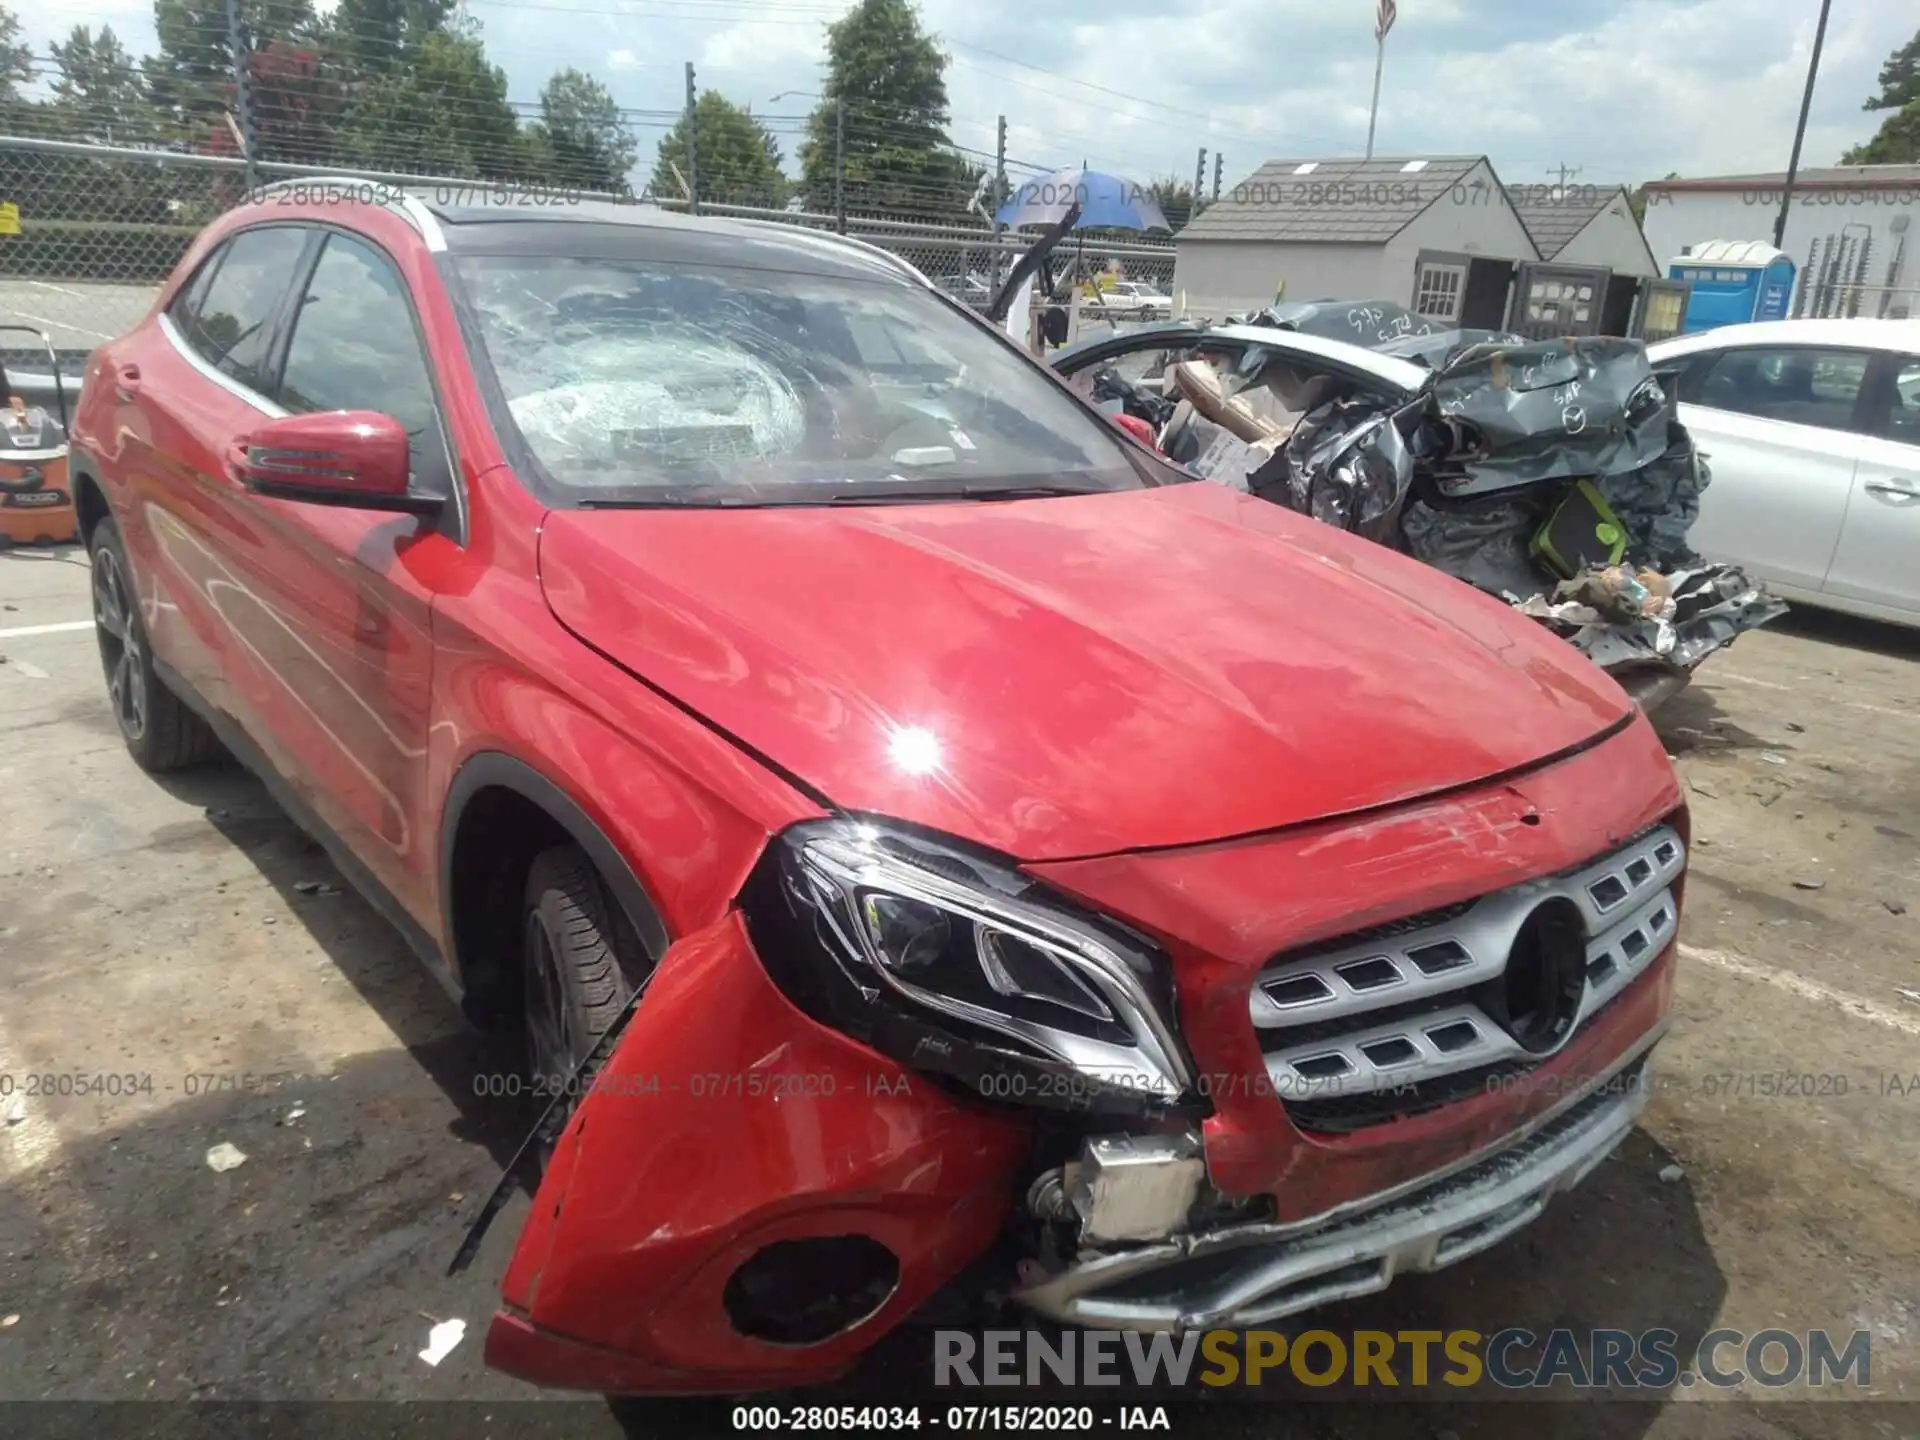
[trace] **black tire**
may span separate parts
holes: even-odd
[[[157,676],[118,526],[111,517],[98,521],[88,538],[92,575],[92,599],[96,634],[113,715],[131,756],[144,771],[157,774],[183,769],[220,758],[225,753],[212,729]]]
[[[565,844],[540,852],[529,867],[524,899],[522,947],[529,1071],[549,1097],[614,1023],[648,965],[644,953],[607,892],[594,865],[577,845]]]

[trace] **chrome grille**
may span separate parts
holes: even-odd
[[[1685,848],[1673,829],[1661,825],[1613,853],[1570,874],[1527,882],[1492,894],[1419,928],[1375,931],[1366,939],[1267,967],[1250,994],[1251,1019],[1260,1033],[1271,1084],[1284,1100],[1309,1100],[1393,1090],[1471,1069],[1543,1057],[1523,1047],[1480,1003],[1489,985],[1501,983],[1513,948],[1530,916],[1545,902],[1564,899],[1579,910],[1587,939],[1584,985],[1569,1037],[1643,971],[1675,936],[1679,916],[1672,886],[1685,869]]]

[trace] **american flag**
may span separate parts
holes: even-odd
[[[1375,34],[1377,41],[1383,41],[1397,19],[1397,7],[1396,0],[1378,0]]]

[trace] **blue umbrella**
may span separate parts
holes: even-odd
[[[1147,188],[1122,177],[1073,167],[1023,181],[995,218],[1008,229],[1055,224],[1064,219],[1074,202],[1082,207],[1074,229],[1172,230],[1159,205]]]

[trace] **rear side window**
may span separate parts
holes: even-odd
[[[1906,356],[1897,358],[1894,379],[1894,389],[1888,421],[1887,432],[1890,438],[1906,444],[1920,446],[1920,357]]]
[[[368,244],[336,233],[329,236],[299,306],[282,371],[279,401],[291,411],[372,410],[394,416],[408,432],[414,473],[423,479],[438,482],[449,472],[427,360],[418,340],[402,280],[388,260]]]
[[[185,340],[201,357],[238,382],[264,394],[272,389],[264,370],[273,321],[306,244],[308,232],[296,228],[280,227],[245,231],[229,240],[201,296],[190,294],[201,287],[198,277],[190,289],[189,300],[197,299],[184,323]]]
[[[1683,390],[1683,397],[1703,407],[1783,422],[1843,431],[1855,428],[1855,411],[1872,357],[1866,352],[1795,347],[1734,349],[1722,353],[1707,370]]]
[[[167,313],[184,335],[188,333],[199,310],[214,275],[224,257],[226,247],[222,246],[206,259],[188,282],[176,296]]]

